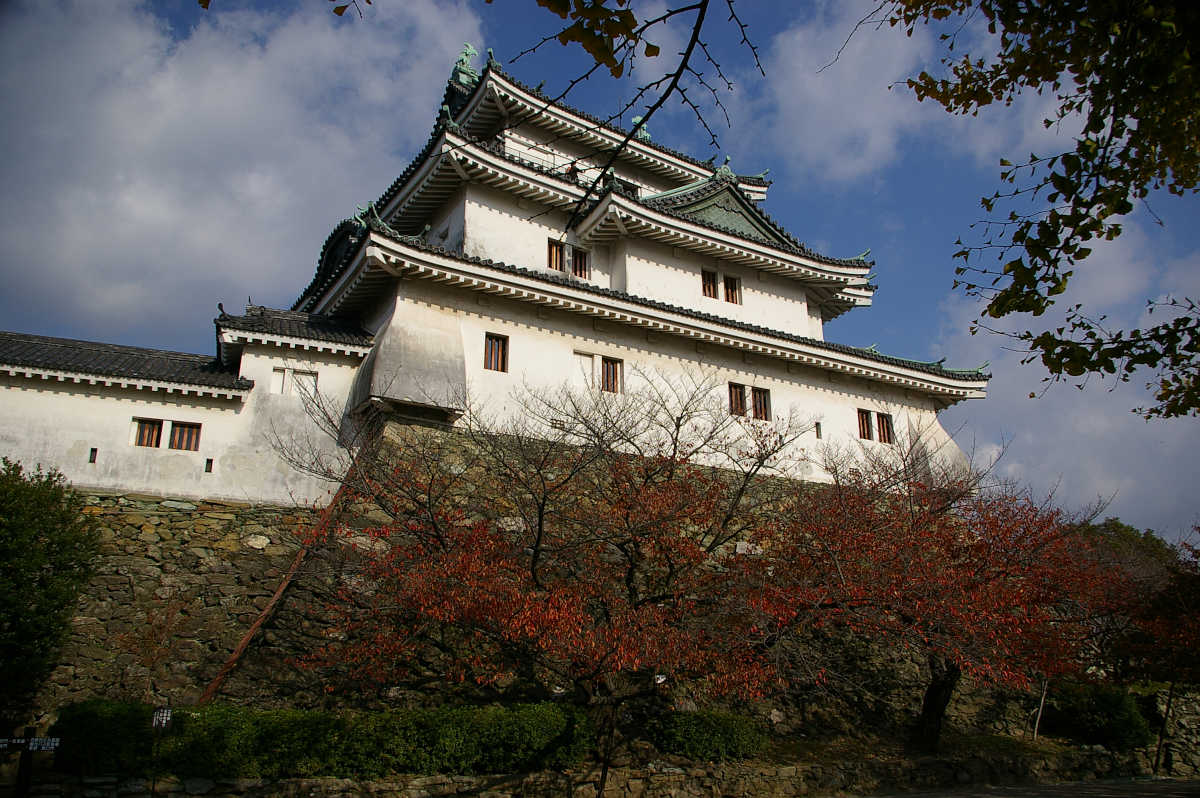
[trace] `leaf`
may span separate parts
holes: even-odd
[[[660,52],[660,47],[652,43],[646,42],[644,52],[646,57],[657,57]]]
[[[341,5],[333,7],[333,13],[336,15],[341,16],[345,13],[349,6],[347,5]]]

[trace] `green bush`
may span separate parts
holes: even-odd
[[[89,775],[103,772],[134,773],[147,773],[151,763],[152,751],[151,706],[95,698],[61,708],[57,722],[49,729],[48,735],[62,738],[55,759],[57,769],[78,775]]]
[[[344,713],[290,710],[259,711],[227,704],[175,710],[172,727],[159,744],[157,760],[151,759],[150,707],[91,700],[65,709],[54,732],[64,739],[60,768],[84,775],[114,771],[129,775],[149,772],[156,760],[161,771],[182,776],[217,776],[270,779],[321,776],[372,778],[394,773],[456,773],[521,772],[574,764],[591,749],[593,734],[583,712],[549,703],[503,707],[450,707],[382,713]]]
[[[1140,711],[1135,698],[1123,689],[1107,685],[1076,684],[1065,683],[1052,690],[1041,725],[1047,734],[1064,737],[1086,744],[1099,744],[1113,750],[1126,750],[1147,745],[1153,740],[1153,735],[1145,718]]]
[[[711,761],[748,758],[762,750],[767,741],[767,735],[760,721],[743,716],[709,711],[694,712],[676,712],[665,714],[650,726],[649,731],[659,750],[693,759]]]
[[[6,726],[22,721],[30,706],[33,695],[56,663],[59,646],[67,632],[79,593],[91,576],[99,538],[90,517],[81,514],[82,504],[57,470],[25,472],[20,464],[0,457],[0,583],[0,721]]]

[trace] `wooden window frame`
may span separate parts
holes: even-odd
[[[136,425],[135,432],[134,445],[149,448],[160,448],[161,442],[163,421],[159,419],[141,418],[133,418]]]
[[[814,422],[814,426],[815,438],[819,440],[822,439],[822,422],[818,421]]]
[[[552,270],[566,272],[566,259],[565,246],[564,242],[554,239],[548,239],[547,254],[547,267]]]
[[[582,279],[590,279],[590,260],[588,251],[580,248],[571,247],[570,253],[571,271],[574,277]]]
[[[895,443],[894,425],[891,414],[876,412],[876,418],[877,440],[881,443],[890,445]]]
[[[701,274],[702,278],[702,295],[707,298],[719,299],[719,276],[716,271],[706,270],[702,270]]]
[[[601,374],[600,387],[602,391],[619,394],[623,392],[623,361],[616,358],[601,356]]]
[[[740,383],[729,382],[729,411],[732,416],[747,416],[747,407],[746,386]]]
[[[865,440],[874,440],[872,419],[870,410],[860,408],[857,410],[859,429],[859,438]]]
[[[755,387],[751,389],[751,401],[753,418],[762,421],[771,421],[771,412],[770,389]]]
[[[198,451],[202,427],[201,423],[172,421],[171,431],[169,441],[169,448],[174,450],[189,451]]]
[[[509,340],[508,336],[492,333],[485,333],[484,356],[484,369],[499,372],[507,372],[509,364]]]
[[[726,275],[723,281],[724,285],[725,301],[734,304],[742,305],[742,283],[741,278],[732,276]]]

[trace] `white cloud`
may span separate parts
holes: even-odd
[[[831,63],[846,38],[874,3],[816,4],[812,17],[777,34],[767,47],[764,63],[768,76],[754,101],[744,97],[737,116],[761,135],[754,138],[755,146],[768,145],[794,171],[827,180],[855,179],[876,171],[898,157],[903,135],[920,127],[933,110],[928,104],[917,104],[903,86],[889,90],[888,85],[908,77],[932,56],[932,40],[927,31],[919,30],[911,39],[893,29],[864,26],[856,30],[835,62]]]
[[[87,2],[27,3],[5,9],[0,35],[0,101],[6,109],[0,135],[7,154],[0,205],[0,266],[6,283],[5,325],[51,333],[71,328],[114,341],[156,335],[163,345],[207,349],[216,301],[236,310],[248,293],[257,301],[286,306],[308,282],[322,241],[335,224],[361,203],[381,194],[432,128],[443,86],[463,40],[480,41],[479,19],[464,4],[453,10],[428,0],[388,4],[366,23],[340,21],[324,9],[301,7],[294,14],[198,11],[196,25],[177,39],[150,6],[127,1],[99,4]]]

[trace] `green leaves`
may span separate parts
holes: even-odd
[[[949,77],[935,77],[925,70],[907,82],[919,100],[932,99],[954,114],[973,114],[993,101],[1009,103],[1025,89],[1055,92],[1059,107],[1046,126],[1081,115],[1085,124],[1072,150],[1047,159],[1033,154],[1021,165],[1002,159],[1000,176],[1007,189],[980,200],[989,214],[1012,205],[1002,221],[987,224],[984,238],[955,252],[968,270],[991,277],[966,284],[968,293],[988,300],[982,315],[998,319],[1015,313],[1044,314],[1067,290],[1079,264],[1092,255],[1091,239],[1113,240],[1123,232],[1119,218],[1134,212],[1134,201],[1161,187],[1178,196],[1200,189],[1200,85],[1191,45],[1200,39],[1200,6],[1188,0],[1150,4],[1077,0],[1036,4],[1008,3],[997,0],[893,0],[887,4],[889,22],[911,31],[919,24],[935,24],[951,17],[982,13],[993,35],[986,58],[967,54],[951,58],[954,32],[941,36],[948,44],[942,63]],[[1155,370],[1155,406],[1138,410],[1148,416],[1200,415],[1200,353],[1196,348],[1196,306],[1190,297],[1164,300],[1180,315],[1175,322],[1112,334],[1078,307],[1069,309],[1064,329],[1017,334],[1054,379],[1098,373],[1115,374],[1125,381],[1137,369]],[[999,252],[998,268],[982,259]]]

